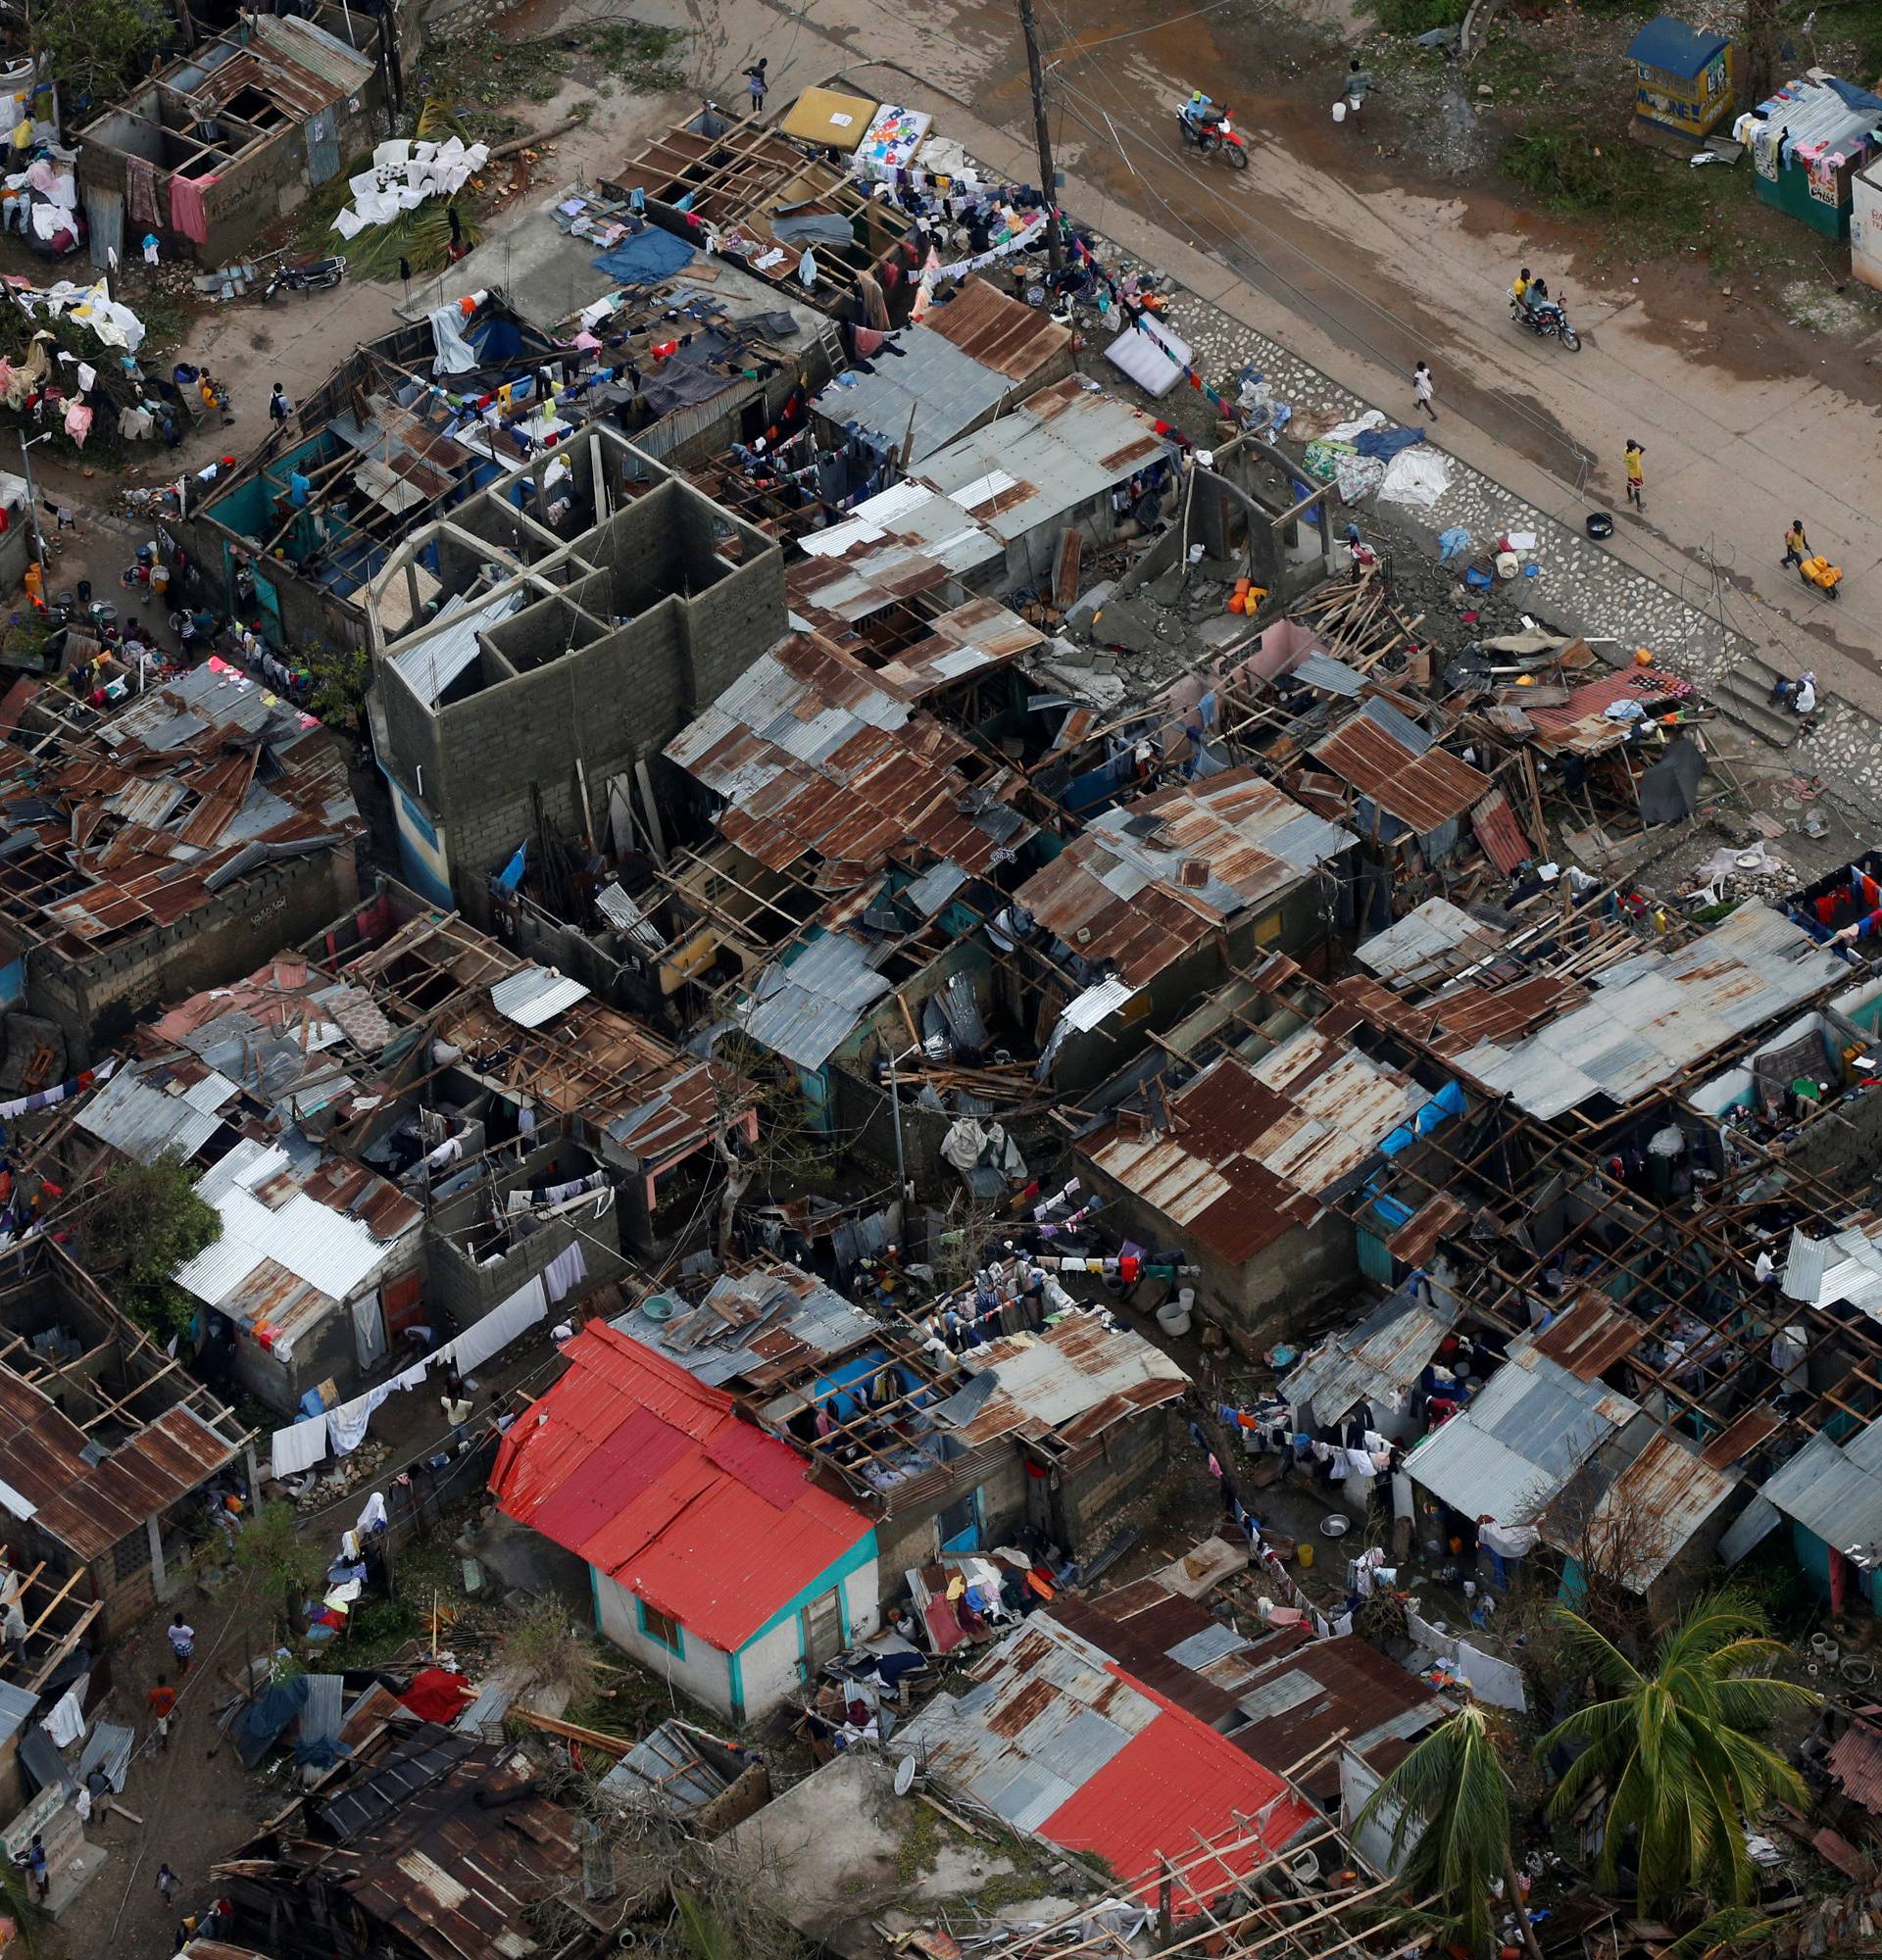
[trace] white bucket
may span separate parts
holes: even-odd
[[[1343,122],[1346,119],[1348,108],[1347,103],[1343,97],[1332,105],[1332,119],[1337,123]]]
[[[1156,1318],[1161,1329],[1166,1336],[1175,1337],[1187,1334],[1191,1329],[1194,1298],[1194,1289],[1184,1288],[1174,1298],[1156,1310]]]

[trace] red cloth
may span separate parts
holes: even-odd
[[[404,1694],[397,1697],[404,1706],[421,1719],[443,1725],[451,1723],[473,1696],[469,1681],[460,1674],[434,1667],[420,1671]]]

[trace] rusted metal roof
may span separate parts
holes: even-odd
[[[1039,1334],[1015,1334],[966,1351],[961,1364],[971,1376],[993,1371],[998,1384],[958,1435],[969,1447],[1007,1435],[1037,1442],[1053,1440],[1069,1451],[1143,1411],[1182,1397],[1191,1380],[1178,1363],[1130,1328],[1108,1329],[1095,1314],[1069,1315]]]
[[[1312,1223],[1372,1158],[1382,1141],[1431,1100],[1410,1077],[1312,1026],[1300,1030],[1253,1066],[1234,1055],[1222,1056],[1167,1100],[1167,1130],[1132,1134],[1126,1117],[1078,1149],[1091,1164],[1169,1220],[1178,1237],[1196,1242],[1231,1265],[1241,1265],[1297,1225]]]
[[[1415,833],[1426,834],[1472,808],[1492,791],[1490,780],[1476,769],[1434,745],[1421,728],[1375,699],[1310,750],[1313,759]]]
[[[153,1516],[159,1515],[234,1458],[237,1449],[185,1405],[173,1406],[95,1463],[84,1454],[92,1441],[46,1395],[0,1365],[0,1503],[16,1515],[34,1522],[85,1563],[100,1557]]]
[[[1646,1334],[1642,1324],[1617,1308],[1604,1294],[1589,1288],[1533,1337],[1536,1350],[1549,1356],[1582,1381],[1592,1383],[1634,1351]]]
[[[1580,1478],[1566,1488],[1541,1523],[1544,1538],[1570,1556],[1592,1537],[1598,1544],[1611,1544],[1619,1565],[1615,1576],[1629,1592],[1644,1593],[1667,1569],[1731,1494],[1738,1480],[1709,1465],[1696,1449],[1670,1430],[1657,1427],[1617,1475],[1612,1476],[1591,1508],[1579,1498]],[[1598,1483],[1605,1471],[1598,1461],[1587,1475]],[[1623,1449],[1635,1441],[1632,1428],[1620,1439]],[[1636,1425],[1644,1430],[1650,1419],[1642,1416]]]
[[[296,852],[347,848],[365,827],[352,799],[344,760],[326,729],[218,658],[133,699],[83,736],[67,736],[33,756],[0,743],[0,906],[21,932],[72,957],[181,919],[248,870]]]
[[[1440,1239],[1454,1232],[1469,1215],[1465,1207],[1447,1193],[1438,1193],[1425,1202],[1414,1215],[1392,1236],[1386,1245],[1396,1260],[1414,1266],[1424,1264]]]
[[[1190,1889],[1205,1903],[1230,1888],[1270,1850],[1279,1848],[1316,1816],[1312,1806],[1195,1715],[1142,1687],[1099,1646],[1040,1613],[979,1664],[979,1685],[965,1696],[938,1695],[901,1730],[902,1745],[921,1752],[930,1777],[972,1795],[1015,1829],[1105,1857],[1123,1887],[1155,1897],[1157,1857],[1192,1858],[1197,1837],[1213,1838],[1237,1826],[1249,1836],[1212,1865],[1195,1866],[1177,1899],[1180,1913]]]
[[[1882,1815],[1882,1732],[1857,1718],[1830,1748],[1824,1765],[1849,1798],[1872,1814]]]
[[[1721,1470],[1732,1467],[1782,1427],[1782,1419],[1773,1409],[1754,1407],[1746,1410],[1707,1443],[1702,1454],[1709,1465]]]
[[[974,784],[962,767],[975,756],[966,740],[893,691],[853,657],[816,635],[798,633],[762,658],[664,753],[726,804],[718,826],[726,839],[768,868],[782,870],[811,856],[846,869],[854,883],[894,858],[915,867],[947,858],[975,874],[1010,857],[1035,830],[1006,800],[1020,786],[1014,772],[1002,769]]]
[[[991,599],[979,598],[933,619],[929,635],[880,667],[877,678],[884,684],[914,701],[1002,665],[1045,644],[1048,636]]]
[[[1354,1326],[1338,1333],[1306,1356],[1284,1382],[1285,1391],[1294,1403],[1311,1403],[1317,1424],[1336,1423],[1361,1400],[1375,1400],[1390,1408],[1413,1385],[1458,1318],[1458,1304],[1439,1305],[1422,1280],[1410,1281]]]
[[[340,1887],[366,1917],[428,1960],[474,1960],[530,1950],[526,1913],[553,1892],[581,1911],[576,1816],[536,1791],[534,1768],[506,1744],[478,1743],[427,1723],[371,1763],[323,1807],[330,1808],[386,1778],[394,1779],[372,1821],[346,1835],[347,1856],[338,1862],[313,1839],[286,1861],[290,1872],[299,1854],[320,1865],[323,1883]],[[619,1903],[587,1908],[605,1926],[622,1910]]]
[[[1477,840],[1500,871],[1509,877],[1536,855],[1502,789],[1494,789],[1476,805],[1471,813],[1472,828]]]
[[[1229,919],[1245,911],[1264,909],[1356,841],[1351,833],[1312,815],[1251,768],[1239,768],[1194,784],[1176,784],[1103,814],[1021,887],[1015,899],[1042,926],[1086,960],[1114,962],[1120,979],[1144,986]]]
[[[1536,731],[1536,746],[1550,751],[1570,751],[1588,757],[1620,745],[1626,739],[1626,724],[1606,718],[1606,709],[1621,700],[1642,702],[1683,698],[1695,692],[1691,683],[1663,669],[1629,667],[1572,690],[1565,705],[1523,709]]]
[[[978,362],[1022,385],[1042,379],[1053,366],[1069,358],[1071,336],[1068,328],[1056,324],[1046,310],[1029,307],[971,274],[963,280],[948,303],[929,309],[922,323]]]

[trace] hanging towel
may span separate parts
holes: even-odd
[[[219,180],[215,173],[194,179],[173,174],[170,185],[171,228],[197,245],[206,243],[208,230],[203,193]]]
[[[149,228],[162,224],[162,216],[159,204],[156,166],[148,160],[133,156],[126,158],[126,211],[131,223]]]
[[[572,1243],[543,1270],[542,1281],[550,1303],[559,1301],[588,1274],[580,1242]]]
[[[305,1471],[323,1458],[328,1452],[328,1416],[323,1413],[298,1422],[274,1433],[272,1448],[273,1477],[278,1479]]]
[[[434,343],[435,356],[432,366],[433,375],[470,372],[477,365],[475,353],[465,340],[460,330],[461,316],[455,305],[433,309],[428,317]]]

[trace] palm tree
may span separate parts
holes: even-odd
[[[1468,1702],[1420,1740],[1388,1774],[1363,1807],[1355,1827],[1362,1830],[1382,1811],[1391,1817],[1391,1857],[1412,1896],[1434,1900],[1448,1928],[1475,1954],[1489,1949],[1494,1936],[1493,1879],[1502,1878],[1531,1960],[1543,1959],[1523,1906],[1512,1856],[1508,1779],[1484,1708]]]
[[[1780,1713],[1814,1709],[1815,1692],[1763,1672],[1786,1649],[1767,1636],[1758,1612],[1726,1594],[1703,1598],[1659,1642],[1651,1673],[1641,1671],[1582,1617],[1560,1608],[1566,1668],[1591,1679],[1600,1697],[1563,1719],[1537,1745],[1543,1755],[1563,1744],[1586,1745],[1560,1780],[1549,1805],[1551,1818],[1571,1817],[1598,1784],[1607,1788],[1604,1840],[1596,1871],[1598,1883],[1612,1886],[1623,1842],[1632,1839],[1641,1907],[1653,1911],[1694,1893],[1726,1906],[1743,1907],[1752,1897],[1757,1874],[1745,1846],[1745,1830],[1772,1800],[1805,1801],[1803,1781],[1781,1755],[1747,1732]]]

